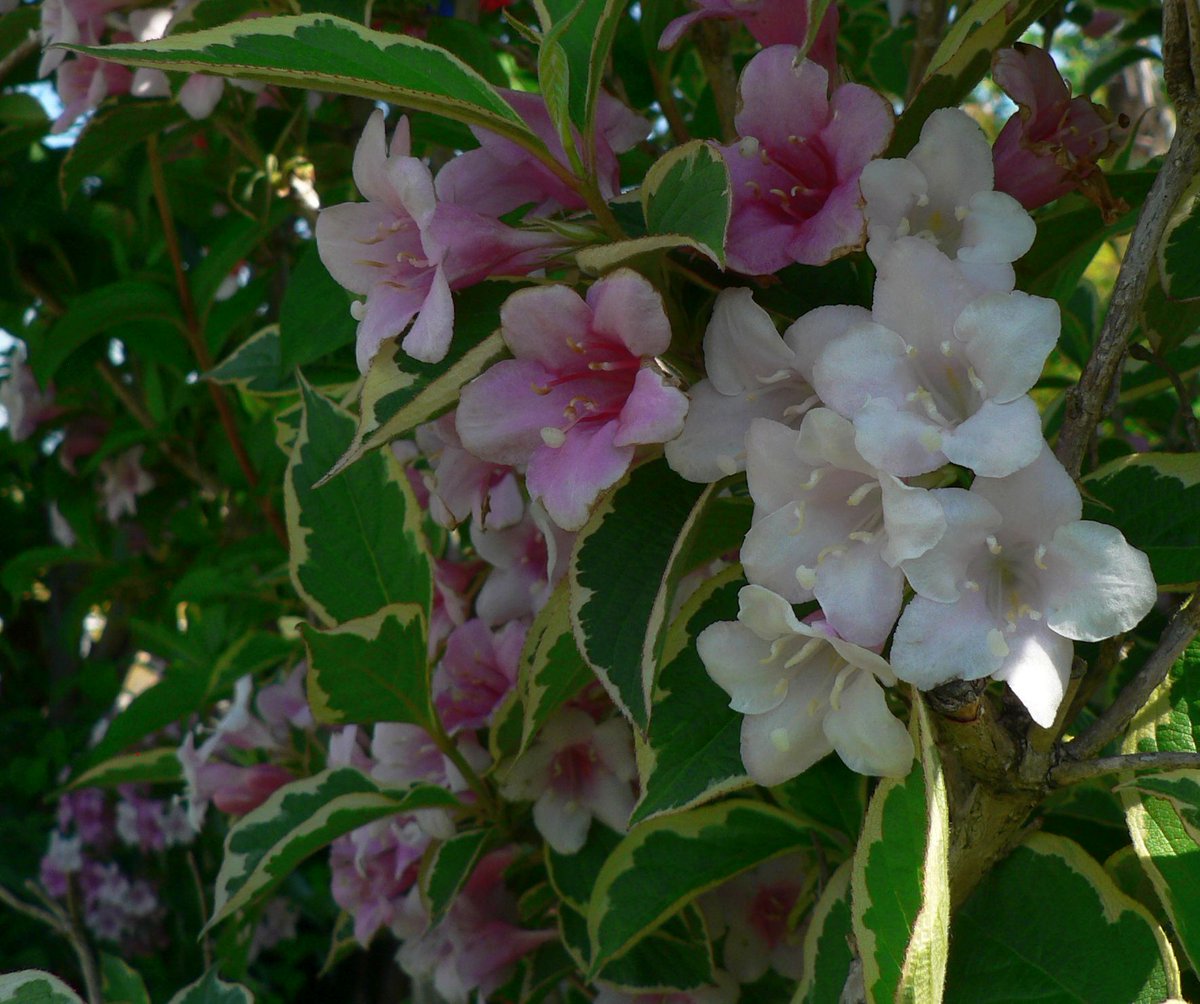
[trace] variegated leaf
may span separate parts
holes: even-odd
[[[1059,836],[1036,832],[985,876],[968,901],[955,914],[944,1000],[948,1004],[1010,1004],[1015,1000],[1078,1002],[1082,1004],[1156,1004],[1181,996],[1179,971],[1166,935],[1143,906],[1120,891],[1098,863],[1074,842]]]
[[[65,1004],[83,1004],[83,1000],[63,981],[49,973],[39,970],[24,970],[7,974],[0,974],[0,1003],[5,1004]]]
[[[432,730],[435,717],[431,695],[425,609],[415,603],[391,604],[368,616],[349,621],[324,631],[302,623],[300,630],[308,649],[307,695],[315,720],[328,724],[390,722],[408,722]]]
[[[721,154],[712,145],[696,140],[673,149],[655,163],[647,173],[641,189],[641,201],[649,235],[678,235],[688,239],[688,243],[719,265],[724,266],[724,245],[732,207],[732,188],[728,169]]]
[[[168,1004],[254,1004],[254,996],[249,989],[241,984],[228,983],[220,979],[215,970],[210,969],[198,980],[185,987],[172,996]]]
[[[68,48],[127,65],[218,76],[358,96],[430,112],[490,130],[527,148],[543,159],[551,159],[520,118],[484,78],[446,50],[409,35],[379,32],[339,17],[316,13],[251,19],[147,42]]]
[[[400,337],[386,341],[372,358],[360,392],[358,422],[348,446],[324,474],[320,483],[330,480],[371,451],[454,408],[463,386],[508,354],[499,332],[499,306],[515,287],[509,284],[486,283],[457,295],[455,335],[445,359],[435,364],[417,362],[402,351]]]
[[[290,571],[296,589],[326,626],[373,615],[382,607],[399,603],[415,603],[428,614],[432,593],[432,561],[422,529],[420,509],[403,469],[390,453],[377,452],[333,482],[313,487],[334,464],[353,435],[356,421],[348,413],[301,381],[304,414],[285,477],[284,491],[290,547]]]
[[[849,942],[852,932],[850,889],[852,862],[846,861],[834,872],[812,911],[803,945],[804,970],[791,1004],[822,1004],[840,1000],[854,958]]]
[[[429,912],[429,927],[437,924],[471,874],[492,835],[488,829],[475,829],[465,831],[435,845],[423,862],[419,879],[421,893]]]
[[[949,812],[944,778],[924,701],[917,699],[909,728],[921,755],[906,778],[882,778],[872,797],[854,858],[851,881],[853,929],[862,962],[867,1004],[891,1004],[895,1001],[929,1004],[940,1000],[945,975],[950,899],[948,860]]]
[[[714,487],[685,482],[660,458],[635,467],[601,502],[578,535],[570,566],[571,619],[580,650],[617,705],[636,727],[644,730],[649,723],[651,690],[665,640],[665,622],[680,574],[679,559],[687,551],[692,529]]]
[[[380,784],[353,767],[337,767],[284,786],[233,826],[226,838],[224,856],[216,884],[214,913],[205,930],[236,912],[268,895],[301,861],[342,834],[380,818],[421,808],[439,807],[454,808],[458,803],[451,794],[435,786],[420,784],[397,790]]]
[[[635,823],[689,808],[751,784],[741,760],[740,738],[743,716],[729,708],[728,696],[708,675],[694,645],[697,634],[712,622],[735,619],[738,611],[737,593],[744,582],[739,566],[733,566],[704,583],[686,603],[668,632],[663,655],[663,667],[655,687],[654,712],[646,742],[638,746],[638,767],[642,793],[631,819]]]
[[[261,395],[274,395],[295,392],[295,381],[292,374],[284,371],[282,364],[279,325],[269,325],[238,346],[232,354],[228,356],[205,374],[205,378],[218,383],[236,386],[243,392]]]
[[[598,874],[586,915],[593,976],[702,893],[766,861],[801,847],[811,846],[813,832],[782,811],[757,801],[732,800],[649,821],[633,828],[610,855]]]
[[[112,757],[84,771],[72,779],[68,786],[69,790],[95,786],[112,786],[129,783],[171,783],[182,779],[182,770],[177,754],[177,747],[171,746],[123,754]]]
[[[1142,776],[1122,784],[1121,795],[1133,846],[1171,921],[1177,940],[1195,969],[1200,967],[1200,868],[1200,809],[1190,799],[1200,796],[1195,781],[1197,774],[1193,770],[1171,785],[1172,775]],[[1123,745],[1123,752],[1200,752],[1200,641],[1192,643],[1132,722]]]

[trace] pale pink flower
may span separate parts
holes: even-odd
[[[440,169],[436,181],[438,197],[488,216],[500,216],[525,205],[532,205],[530,216],[542,216],[561,210],[585,210],[586,202],[581,195],[523,147],[481,128],[471,127],[481,147],[461,154]],[[608,200],[620,192],[619,166],[615,155],[630,149],[650,133],[650,124],[603,90],[599,93],[596,114],[596,175],[601,195]],[[502,89],[500,93],[563,166],[569,165],[561,140],[540,95]]]
[[[20,442],[29,438],[41,424],[57,416],[63,410],[56,405],[53,387],[49,386],[43,391],[25,360],[25,351],[23,347],[19,347],[8,356],[8,376],[0,385],[0,405],[7,414],[7,427],[13,442]]]
[[[865,233],[859,178],[864,166],[883,151],[891,137],[894,117],[890,106],[879,94],[860,84],[843,84],[829,93],[829,73],[814,61],[802,59],[796,46],[775,45],[757,54],[746,67],[739,82],[740,108],[734,121],[740,142],[719,148],[729,168],[733,190],[733,210],[726,242],[726,256],[730,269],[753,275],[771,274],[794,262],[817,266],[862,247]]]
[[[403,928],[407,909],[405,895],[416,883],[419,863],[432,840],[409,814],[362,827],[335,840],[330,848],[331,891],[336,904],[353,916],[355,939],[366,947],[380,928]]]
[[[753,983],[771,969],[793,979],[799,979],[804,967],[801,949],[802,935],[792,925],[792,914],[806,887],[807,860],[802,854],[792,854],[770,861],[736,877],[701,898],[700,903],[713,941],[724,935],[723,961],[726,968],[739,983]]]
[[[1072,99],[1068,85],[1058,71],[1051,55],[1045,49],[1019,42],[1012,48],[999,50],[993,58],[993,77],[1019,107],[1004,126],[993,148],[997,188],[1014,196],[1027,209],[1035,209],[1078,188],[1104,208],[1114,203],[1096,161],[1114,150],[1115,132],[1111,114],[1082,95]]]
[[[666,442],[681,431],[688,404],[686,396],[668,383],[653,359],[669,347],[671,332],[659,293],[639,274],[623,268],[592,285],[585,300],[567,286],[557,285],[522,290],[508,297],[501,309],[502,334],[515,359],[499,362],[463,390],[457,414],[457,429],[465,447],[477,456],[501,464],[526,465],[526,486],[560,528],[581,529],[598,494],[618,481],[630,467],[638,445]]]
[[[554,930],[527,930],[517,926],[516,899],[504,886],[503,873],[516,857],[515,847],[491,852],[482,858],[442,920],[430,930],[405,941],[397,957],[400,967],[413,978],[431,978],[437,993],[449,1004],[466,1004],[470,1000],[487,1000],[492,991],[501,986],[516,960],[558,936]]]
[[[673,47],[690,27],[698,21],[716,18],[739,20],[762,46],[785,45],[803,46],[807,41],[811,11],[808,0],[693,0],[697,9],[673,20],[665,27],[657,46],[663,50]],[[822,66],[834,77],[837,73],[836,44],[839,22],[837,4],[829,4],[808,57]]]
[[[977,679],[989,676],[1006,681],[1039,726],[1052,726],[1069,678],[1074,640],[1098,641],[1131,629],[1151,610],[1157,594],[1148,559],[1111,526],[1080,519],[1083,504],[1073,480],[1045,445],[1036,461],[1006,478],[976,477],[969,491],[951,488],[933,491],[942,498],[948,521],[947,532],[935,547],[902,566],[917,595],[899,619],[890,654],[896,676],[926,690],[952,679]]]
[[[740,590],[738,621],[712,623],[697,637],[697,650],[711,678],[730,695],[730,707],[744,715],[741,733],[741,757],[751,779],[764,786],[775,786],[796,776],[834,750],[850,769],[868,775],[905,776],[915,754],[908,730],[889,710],[882,686],[894,684],[897,678],[885,660],[872,651],[839,638],[825,623],[801,623],[786,600],[761,586],[749,585]]]
[[[518,664],[526,633],[526,625],[514,620],[493,633],[482,620],[472,619],[456,629],[449,637],[444,655],[433,675],[434,701],[444,726],[449,733],[485,727],[504,698],[516,686]]]
[[[44,0],[41,7],[40,39],[44,50],[38,70],[38,77],[46,77],[62,64],[69,54],[63,49],[50,47],[56,45],[94,45],[100,42],[107,16],[110,12],[122,6],[123,0]]]
[[[352,309],[359,322],[356,359],[363,372],[383,341],[404,334],[403,351],[423,362],[437,362],[445,356],[452,336],[454,312],[451,290],[464,288],[498,272],[519,273],[538,267],[557,238],[518,231],[462,206],[437,201],[429,168],[419,159],[411,156],[408,118],[399,120],[389,150],[385,146],[383,112],[374,111],[357,146],[353,164],[354,181],[368,202],[344,204],[323,209],[315,226],[320,260],[343,287],[367,298]]]
[[[137,510],[137,498],[149,492],[155,485],[154,478],[140,465],[145,446],[135,446],[116,457],[104,460],[99,467],[103,479],[100,489],[107,517],[112,524],[118,522],[123,515],[134,516]]]
[[[113,62],[103,61],[87,55],[77,55],[58,66],[56,78],[56,90],[64,109],[51,127],[51,134],[58,134],[67,130],[79,117],[96,108],[108,97],[128,93],[133,76],[128,69]]]
[[[726,289],[717,297],[703,343],[706,377],[689,387],[690,404],[681,434],[666,444],[665,456],[672,469],[691,481],[712,482],[746,469],[746,436],[752,422],[761,416],[794,426],[817,399],[798,368],[796,352],[779,334],[768,313],[755,303],[748,288]]]
[[[555,587],[566,572],[574,538],[574,533],[563,530],[551,521],[541,506],[535,502],[516,525],[496,530],[472,529],[472,541],[478,554],[492,567],[477,594],[475,604],[477,615],[487,624],[494,627],[519,618],[531,617],[544,607]]]
[[[418,427],[415,432],[417,446],[428,460],[432,470],[427,479],[430,515],[441,527],[452,528],[473,515],[475,524],[491,530],[511,526],[522,517],[525,503],[516,473],[511,467],[482,461],[463,447],[455,425],[455,414],[451,412],[430,423]]]
[[[636,775],[631,730],[624,720],[616,716],[598,725],[586,712],[573,708],[564,708],[550,719],[526,752],[514,763],[500,789],[505,798],[516,801],[534,800],[534,824],[550,846],[560,854],[574,854],[583,848],[592,819],[596,817],[611,828],[624,831],[635,802],[631,783]]]

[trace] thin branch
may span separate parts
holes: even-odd
[[[1110,707],[1088,728],[1064,747],[1064,752],[1070,760],[1081,761],[1095,754],[1123,732],[1130,720],[1146,703],[1154,691],[1166,677],[1172,665],[1200,631],[1200,590],[1181,605],[1163,633],[1158,645],[1136,676],[1122,691]]]
[[[26,882],[27,887],[46,907],[39,907],[24,901],[0,884],[0,902],[42,924],[69,942],[77,957],[85,986],[85,992],[89,1004],[103,1004],[99,971],[93,954],[85,936],[75,917],[68,913],[39,886],[32,882]]]
[[[1173,210],[1200,169],[1200,101],[1197,97],[1193,54],[1200,43],[1195,0],[1168,0],[1164,10],[1164,68],[1169,69],[1168,82],[1177,113],[1177,129],[1162,167],[1141,210],[1130,240],[1115,284],[1103,328],[1077,386],[1066,395],[1064,420],[1056,444],[1056,455],[1073,477],[1078,477],[1088,445],[1101,418],[1113,384],[1119,373],[1155,261],[1157,250]]]
[[[159,432],[157,424],[144,405],[127,385],[121,380],[120,375],[107,360],[98,360],[95,365],[97,371],[134,419],[148,431]],[[202,469],[193,459],[177,451],[162,440],[157,445],[162,456],[186,477],[190,479],[208,495],[214,498],[220,491],[220,485],[215,478]]]
[[[168,197],[157,135],[150,135],[148,142],[149,163],[155,199],[175,276],[178,294],[184,317],[184,334],[198,365],[205,372],[212,368],[213,360],[203,336],[185,271],[178,237]],[[224,389],[209,381],[204,381],[234,455],[251,492],[280,543],[287,549],[288,541],[286,527],[268,496],[258,491],[259,477],[246,449]]]
[[[730,48],[730,30],[724,21],[705,21],[695,24],[693,31],[697,50],[713,95],[724,143],[734,143],[737,138],[735,123],[738,96],[737,77]]]
[[[946,32],[948,8],[948,0],[919,0],[917,15],[916,37],[913,45],[909,76],[906,89],[906,97],[909,102],[917,91],[932,60]]]
[[[1200,753],[1188,751],[1160,751],[1111,756],[1090,760],[1065,762],[1052,769],[1048,777],[1049,783],[1055,787],[1062,787],[1109,774],[1132,770],[1145,770],[1166,771],[1180,769],[1200,769]]]
[[[0,884],[0,902],[40,923],[50,927],[61,934],[60,925],[58,919],[48,911],[26,902],[13,894],[4,886]]]

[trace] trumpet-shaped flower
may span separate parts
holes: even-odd
[[[480,619],[472,619],[456,629],[448,638],[445,654],[433,677],[433,697],[444,726],[452,733],[465,729],[477,729],[487,725],[498,705],[516,684],[518,663],[526,633],[526,624],[514,620],[493,633]]]
[[[364,371],[382,342],[407,332],[401,344],[406,353],[424,362],[439,362],[449,348],[455,314],[450,290],[465,288],[496,272],[525,272],[541,264],[547,247],[557,238],[518,231],[462,206],[437,201],[429,168],[419,159],[409,155],[410,137],[407,118],[399,121],[389,149],[385,148],[383,112],[377,110],[370,118],[357,147],[353,163],[353,179],[368,202],[343,204],[323,210],[317,220],[316,237],[321,261],[343,287],[366,298],[351,309],[359,322],[356,351],[359,368]]]
[[[613,717],[598,726],[587,712],[568,706],[550,719],[529,749],[515,762],[501,788],[503,796],[512,800],[534,800],[534,824],[550,846],[560,854],[574,854],[583,847],[593,816],[614,829],[624,831],[635,802],[631,783],[636,773],[630,729],[621,718]]]
[[[822,625],[801,623],[785,598],[754,584],[740,590],[738,621],[713,623],[698,636],[697,649],[710,676],[731,696],[730,706],[745,715],[741,732],[741,756],[751,778],[761,785],[776,785],[793,778],[834,750],[849,767],[862,774],[902,776],[908,772],[915,751],[907,729],[889,711],[881,684],[892,685],[896,678],[885,660],[869,650],[844,640]]]
[[[558,526],[572,531],[581,528],[596,497],[626,474],[638,445],[665,442],[680,433],[688,405],[687,396],[668,384],[652,358],[668,349],[671,331],[659,294],[643,277],[629,270],[618,270],[591,287],[585,301],[568,287],[560,285],[521,290],[510,297],[501,308],[502,334],[515,359],[499,362],[462,390],[456,427],[467,450],[491,462],[526,466],[526,486]]]
[[[929,491],[909,486],[865,462],[854,447],[854,429],[846,419],[825,408],[809,412],[798,433],[767,419],[755,420],[748,438],[750,492],[756,503],[753,524],[742,546],[741,558],[748,579],[796,603],[817,599],[829,624],[841,637],[870,647],[883,644],[899,613],[904,583],[899,561],[922,554],[939,540],[946,526],[940,507]]]
[[[1082,505],[1077,487],[1047,447],[1035,462],[1004,479],[977,477],[969,490],[940,489],[949,527],[941,541],[922,556],[904,563],[904,572],[917,594],[900,617],[890,655],[897,676],[925,690],[952,679],[975,679],[989,676],[1006,681],[1039,726],[1052,725],[1069,677],[1074,640],[1097,641],[1131,629],[1147,614],[1155,600],[1155,583],[1145,554],[1129,545],[1114,527],[1080,519]]]
[[[776,45],[759,52],[747,65],[739,82],[740,108],[735,120],[739,143],[720,148],[729,169],[733,191],[733,209],[725,248],[730,268],[751,275],[769,274],[795,262],[817,266],[862,247],[866,229],[858,180],[865,165],[884,150],[893,132],[893,110],[879,94],[860,84],[843,84],[829,93],[829,73],[814,61],[802,59],[796,46]]]
[[[573,533],[563,530],[551,521],[542,506],[534,502],[516,525],[497,530],[485,530],[475,526],[472,531],[472,540],[479,556],[492,567],[476,597],[476,613],[487,625],[496,626],[515,619],[533,616],[547,603],[554,588],[566,573],[574,537]]]
[[[1047,50],[1019,42],[1013,48],[999,50],[993,58],[993,77],[1019,108],[1003,127],[993,149],[997,188],[1012,195],[1028,210],[1039,207],[1078,188],[1103,207],[1113,203],[1096,162],[1113,149],[1114,131],[1111,114],[1085,97],[1070,98],[1070,91]]]
[[[711,482],[746,469],[745,437],[754,418],[771,418],[794,426],[816,398],[797,367],[796,353],[779,335],[767,312],[754,303],[749,289],[727,289],[718,296],[703,342],[707,377],[689,388],[690,404],[682,433],[665,446],[666,457],[672,468],[690,481]]]
[[[809,380],[824,403],[854,423],[856,447],[869,464],[901,477],[927,473],[952,461],[987,477],[1003,477],[1034,461],[1042,448],[1041,424],[1036,406],[1027,396],[1059,334],[1059,311],[1055,301],[1018,292],[990,292],[967,280],[957,265],[923,239],[898,238],[880,262],[873,309],[869,322],[843,308],[822,308],[800,318],[789,332],[815,360]]]
[[[472,515],[476,525],[491,530],[511,526],[520,520],[525,510],[525,503],[516,474],[510,467],[481,461],[463,447],[455,426],[454,412],[417,428],[415,434],[417,445],[429,461],[432,471],[425,484],[430,493],[429,502],[430,515],[441,527],[452,528]]]
[[[861,183],[868,226],[867,252],[878,265],[896,239],[910,235],[921,237],[958,262],[971,277],[1003,290],[1013,288],[1012,262],[1025,253],[1034,241],[1035,227],[1029,215],[1012,196],[993,190],[994,177],[991,150],[981,128],[965,113],[955,108],[935,111],[924,124],[919,142],[906,158],[873,161],[863,169]]]

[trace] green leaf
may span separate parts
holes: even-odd
[[[862,828],[867,801],[867,778],[850,770],[836,755],[829,755],[791,780],[772,789],[772,794],[779,804],[801,818],[821,827],[826,831],[845,836],[848,846],[855,846]]]
[[[421,783],[402,790],[385,787],[353,767],[338,767],[278,788],[264,803],[237,821],[225,839],[225,852],[216,884],[214,911],[205,931],[239,910],[262,900],[307,857],[343,834],[375,820],[414,809],[435,807],[452,808],[458,804],[454,797],[442,789]]]
[[[455,55],[480,73],[491,83],[501,87],[511,87],[512,83],[492,44],[489,34],[480,25],[449,17],[438,17],[429,21],[425,39]]]
[[[105,1004],[152,1004],[144,982],[140,974],[118,957],[103,952],[101,956],[102,997]]]
[[[1188,300],[1200,298],[1200,181],[1194,181],[1174,209],[1158,247],[1158,261],[1160,280],[1167,295],[1174,300]]]
[[[668,251],[685,248],[698,252],[712,258],[711,249],[696,239],[682,234],[668,234],[633,238],[584,248],[576,253],[575,259],[578,266],[590,275],[602,275],[618,267],[631,265],[648,256],[661,254]]]
[[[825,1004],[840,1000],[854,958],[849,942],[852,932],[850,885],[852,863],[846,860],[833,875],[811,913],[803,945],[804,970],[791,1004]]]
[[[930,114],[939,108],[958,105],[990,70],[992,54],[999,49],[1012,45],[1034,21],[1053,5],[1053,0],[975,0],[959,16],[946,34],[931,60],[918,90],[897,123],[896,131],[887,156],[901,157],[907,154],[917,142],[921,128]]]
[[[652,993],[671,994],[697,990],[714,983],[711,950],[702,915],[696,906],[688,904],[677,914],[649,933],[619,957],[605,964],[594,978],[623,992],[635,995]],[[563,943],[578,968],[586,970],[590,964],[587,925],[584,915],[564,903],[559,906],[559,928]]]
[[[481,126],[515,142],[544,160],[553,159],[516,113],[483,77],[445,50],[409,35],[382,33],[325,13],[250,19],[219,27],[142,43],[68,47],[78,51],[128,65],[214,75],[358,96],[430,112],[471,125]]]
[[[50,973],[38,970],[23,970],[18,972],[0,975],[0,1002],[16,1004],[83,1004],[83,1000],[65,983]]]
[[[249,989],[241,984],[228,983],[220,979],[215,969],[210,969],[198,980],[185,987],[172,996],[168,1004],[253,1004],[254,996]]]
[[[546,867],[550,882],[559,897],[582,916],[586,911],[593,892],[597,877],[604,863],[621,842],[623,836],[597,820],[593,820],[583,847],[574,854],[561,854],[546,845]],[[584,949],[587,947],[585,926]]]
[[[1134,848],[1171,920],[1175,935],[1194,969],[1200,972],[1200,898],[1196,894],[1200,841],[1195,812],[1185,815],[1173,798],[1160,791],[1152,793],[1145,786],[1152,779],[1143,777],[1121,788],[1121,798]],[[1133,720],[1123,745],[1123,752],[1200,752],[1200,642],[1193,642],[1171,669],[1168,676]]]
[[[321,261],[315,241],[300,257],[291,273],[280,307],[279,320],[279,347],[280,369],[287,373],[296,367],[306,365],[354,342],[358,324],[350,313],[352,296],[335,281]]]
[[[600,869],[586,915],[594,974],[702,893],[751,868],[811,842],[811,831],[780,810],[759,802],[732,800],[643,823],[630,831]]]
[[[1166,937],[1145,908],[1119,891],[1098,863],[1071,840],[1037,832],[988,873],[956,915],[944,996],[945,1004],[1009,1004],[1017,1000],[1054,1004],[1153,1004],[1181,996],[1178,969]]]
[[[527,634],[519,662],[517,687],[522,715],[521,741],[517,752],[523,752],[536,734],[553,713],[591,681],[591,672],[577,648],[569,617],[569,604],[567,587],[564,581],[554,590],[548,603],[536,616]]]
[[[1170,803],[1183,823],[1186,835],[1194,843],[1200,845],[1200,769],[1181,769],[1150,774],[1139,774],[1135,780],[1122,784],[1120,788],[1131,788],[1144,794],[1153,795]]]
[[[63,157],[59,173],[59,184],[64,206],[78,193],[85,178],[98,172],[113,159],[141,146],[150,136],[161,134],[168,126],[180,124],[187,130],[190,121],[183,109],[171,102],[153,101],[140,101],[135,103],[122,103],[96,112]]]
[[[691,530],[714,486],[701,486],[681,479],[661,458],[636,467],[599,504],[577,538],[570,566],[571,618],[582,654],[622,711],[640,729],[649,724],[651,690],[664,643],[665,622],[680,571],[678,558],[688,545]]]
[[[416,603],[391,604],[366,617],[348,621],[325,632],[303,623],[299,628],[308,650],[307,696],[315,720],[328,724],[391,722],[408,722],[432,731],[436,720],[431,697],[425,609]]]
[[[382,607],[398,603],[415,603],[429,614],[432,592],[432,562],[422,530],[420,510],[404,471],[389,451],[379,451],[333,482],[313,487],[340,457],[356,426],[353,417],[301,381],[304,416],[285,477],[285,502],[290,545],[290,571],[296,589],[326,626],[373,615]]]
[[[1084,517],[1116,526],[1131,545],[1147,553],[1157,584],[1164,589],[1181,590],[1200,580],[1200,521],[1195,518],[1200,509],[1200,453],[1174,454],[1144,453],[1125,456],[1105,465],[1085,478],[1083,484],[1085,499]]]
[[[91,786],[113,786],[129,783],[173,783],[182,780],[182,769],[177,756],[177,747],[169,746],[114,756],[74,777],[68,786],[71,790]]]
[[[408,356],[400,347],[401,338],[385,341],[372,359],[362,385],[359,402],[359,420],[351,442],[325,475],[325,480],[333,478],[370,451],[455,407],[461,387],[508,354],[498,330],[500,305],[512,291],[512,287],[501,283],[484,283],[455,296],[456,321],[454,338],[445,359],[435,364],[421,363]]]
[[[618,26],[629,0],[546,0],[545,8],[551,17],[552,25],[545,35],[561,52],[567,69],[564,74],[566,86],[565,111],[586,141],[593,135],[598,97],[605,68]],[[541,78],[543,94],[547,90]],[[594,156],[587,156],[588,162],[594,161]]]
[[[696,140],[673,149],[657,161],[647,173],[641,189],[641,198],[648,235],[681,235],[695,241],[695,247],[719,265],[724,266],[724,244],[732,207],[732,189],[728,169],[720,152],[708,143]]]
[[[273,395],[283,393],[295,393],[296,387],[293,374],[283,367],[281,356],[281,338],[279,325],[271,325],[259,331],[235,349],[235,351],[203,376],[219,384],[234,385],[244,392],[262,395]]]
[[[30,357],[30,367],[43,387],[53,376],[70,355],[97,336],[114,334],[112,326],[134,321],[157,322],[163,338],[182,338],[178,326],[180,314],[175,295],[163,286],[144,281],[128,279],[95,288],[69,302],[66,311],[44,337]]]
[[[730,708],[727,694],[709,677],[695,647],[695,637],[712,622],[737,619],[739,588],[745,584],[739,567],[734,566],[705,583],[685,605],[668,635],[664,664],[656,685],[653,714],[647,741],[638,750],[638,765],[642,794],[630,820],[633,824],[672,812],[678,812],[750,784],[741,760],[740,738],[743,716]]]
[[[265,9],[265,4],[258,0],[199,0],[179,12],[171,22],[170,34],[177,35],[189,33],[209,28],[216,28],[241,19],[247,14]]]
[[[872,796],[852,866],[853,929],[862,961],[867,1002],[913,1001],[922,1003],[939,1001],[945,976],[950,900],[948,862],[949,815],[945,781],[924,702],[917,699],[909,728],[921,755],[906,778],[883,778]]]
[[[471,874],[489,840],[492,832],[487,829],[476,829],[459,833],[436,845],[423,865],[420,878],[421,893],[429,912],[429,928],[437,924]]]

